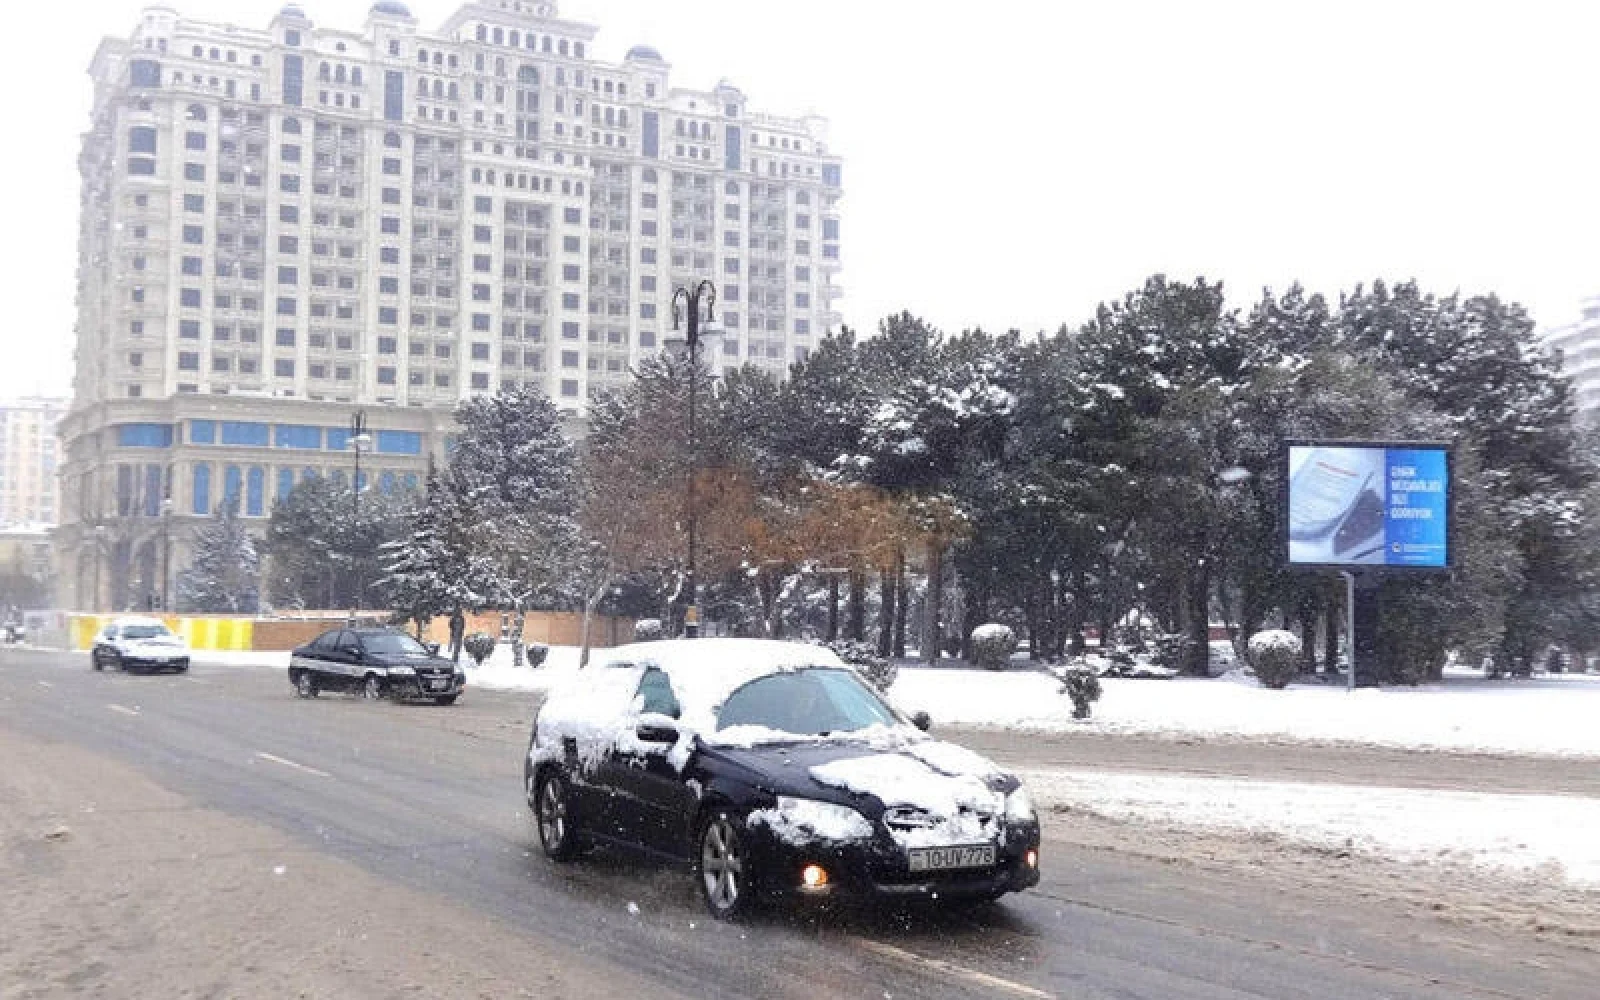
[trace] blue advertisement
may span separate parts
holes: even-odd
[[[1291,565],[1445,568],[1449,566],[1449,453],[1441,446],[1338,445],[1290,445],[1288,459],[1288,558]]]

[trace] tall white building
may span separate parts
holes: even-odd
[[[1592,419],[1600,409],[1600,297],[1592,297],[1583,301],[1580,318],[1577,322],[1544,332],[1543,339],[1546,346],[1560,353],[1563,372],[1573,381],[1575,408],[1579,417]]]
[[[709,92],[672,88],[662,55],[638,45],[618,64],[593,59],[594,26],[560,20],[553,2],[493,0],[466,3],[436,31],[424,32],[403,4],[381,0],[357,31],[321,25],[291,4],[264,31],[188,20],[166,6],[146,9],[130,37],[103,41],[90,67],[95,87],[92,123],[83,143],[77,365],[72,414],[64,421],[63,572],[69,597],[81,604],[130,604],[117,579],[150,581],[158,563],[182,567],[185,555],[159,560],[152,550],[173,536],[169,519],[204,518],[224,495],[238,492],[245,517],[262,517],[299,476],[339,471],[349,462],[341,430],[359,407],[377,431],[374,476],[403,489],[443,447],[451,408],[464,396],[522,382],[537,385],[577,420],[591,395],[626,378],[629,366],[658,349],[672,325],[672,291],[708,278],[716,285],[721,364],[755,363],[779,374],[838,323],[840,161],[827,150],[825,121],[757,113],[730,83]]]
[[[57,425],[67,409],[67,400],[52,398],[23,398],[0,403],[0,525],[54,525],[59,514],[57,466],[58,461]]]

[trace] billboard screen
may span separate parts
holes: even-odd
[[[1289,444],[1287,459],[1287,559],[1292,566],[1443,568],[1451,566],[1451,457],[1448,445],[1416,443],[1306,442]]]

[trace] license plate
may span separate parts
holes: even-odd
[[[963,846],[920,848],[908,849],[909,868],[912,872],[992,867],[996,860],[996,848],[992,845],[967,845]]]
[[[430,690],[442,690],[447,688],[449,683],[447,679],[432,679],[427,683]]]

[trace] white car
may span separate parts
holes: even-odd
[[[165,670],[188,671],[192,653],[186,641],[174,633],[159,619],[140,617],[123,617],[110,622],[97,636],[91,652],[92,667],[98,671],[110,666],[126,671],[147,670]]]

